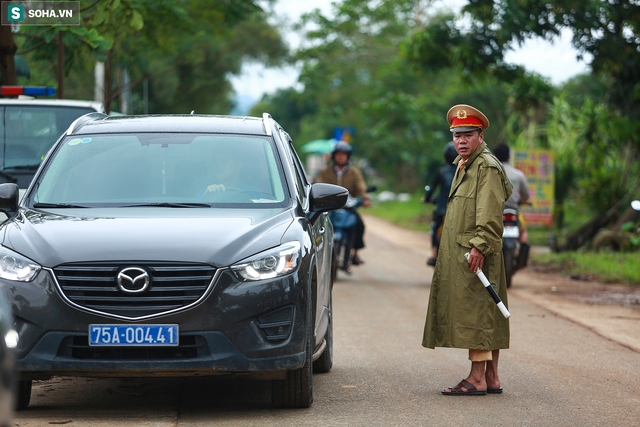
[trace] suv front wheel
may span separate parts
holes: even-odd
[[[314,346],[313,319],[311,304],[309,303],[307,308],[306,331],[306,353],[304,366],[296,370],[288,371],[284,380],[272,380],[272,403],[275,407],[286,408],[306,408],[310,407],[313,401],[313,361],[312,359]]]

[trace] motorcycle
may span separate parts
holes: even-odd
[[[334,228],[334,256],[335,262],[333,263],[332,272],[333,280],[336,279],[338,269],[349,275],[352,273],[350,268],[353,263],[353,250],[355,243],[356,236],[357,210],[363,203],[364,199],[360,197],[357,198],[349,195],[346,203],[344,207],[330,212],[329,216]],[[375,191],[377,187],[371,186],[366,189],[368,193]]]
[[[529,244],[520,244],[519,240],[520,236],[519,217],[519,213],[517,209],[509,208],[505,208],[503,212],[503,243],[502,248],[506,278],[507,289],[511,287],[513,275],[519,270],[527,266],[529,248]]]
[[[433,219],[430,225],[429,235],[431,235],[432,247],[433,249],[435,247],[434,255],[428,258],[426,264],[430,266],[435,266],[438,252],[437,250],[439,243],[441,239],[445,216],[434,213]],[[425,195],[421,199],[421,203],[429,203],[437,205],[437,200],[430,196],[431,192],[431,188],[428,184],[425,188]]]
[[[357,220],[357,216],[356,209],[362,205],[363,199],[352,197],[350,194],[344,207],[330,212],[329,216],[334,228],[334,257],[336,261],[334,264],[334,281],[337,274],[337,268],[343,271],[347,274],[351,274],[350,267],[352,263],[352,250],[354,246],[356,234],[355,233],[355,228]]]

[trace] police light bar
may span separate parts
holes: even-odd
[[[0,86],[0,95],[7,95],[16,96],[20,95],[35,96],[51,96],[55,94],[55,88],[50,87],[34,86]]]

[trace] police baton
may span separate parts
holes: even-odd
[[[477,269],[476,275],[478,276],[485,288],[489,293],[505,318],[510,318],[510,313],[500,298],[491,285],[486,276],[481,269]],[[470,254],[465,252],[465,257],[468,262]]]

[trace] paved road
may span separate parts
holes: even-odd
[[[428,254],[428,239],[424,234],[408,232],[367,217],[367,247],[362,254],[367,264],[356,268],[352,276],[340,275],[334,289],[335,366],[331,373],[314,376],[315,401],[312,408],[304,410],[275,410],[269,407],[269,383],[234,378],[114,379],[56,379],[35,383],[31,407],[15,416],[15,425],[23,427],[52,425],[83,426],[449,426],[453,425],[558,426],[640,425],[640,398],[636,392],[640,377],[640,347],[632,340],[640,335],[640,309],[594,305],[570,301],[552,293],[549,286],[564,287],[557,279],[551,283],[531,273],[516,275],[510,297],[512,337],[511,348],[501,353],[501,373],[505,394],[476,397],[452,397],[439,394],[443,387],[453,385],[468,374],[469,366],[465,350],[449,349],[426,350],[420,345],[432,271],[424,262]],[[598,322],[607,323],[608,319],[618,326],[597,329]]]

